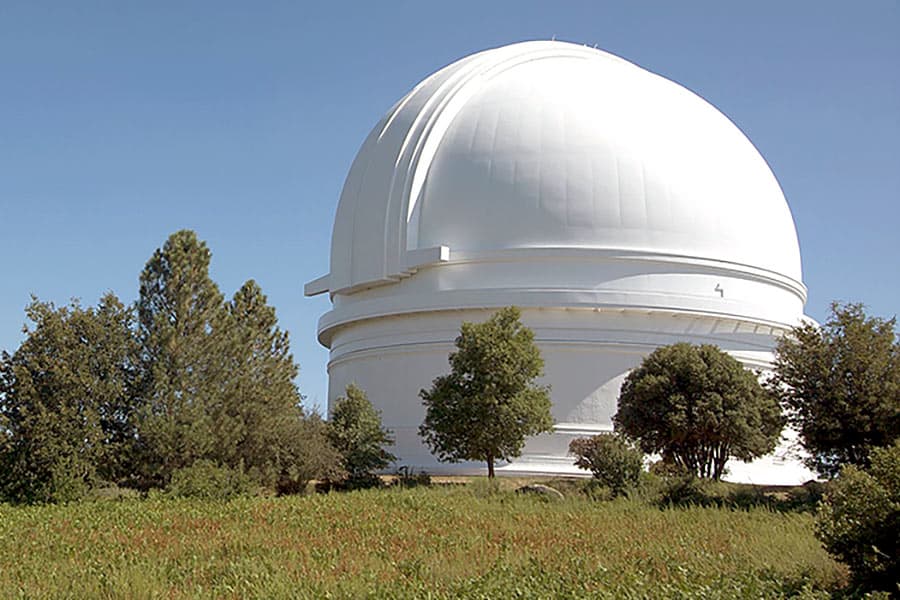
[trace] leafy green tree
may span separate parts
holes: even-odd
[[[827,551],[849,566],[855,584],[864,592],[879,590],[900,594],[900,441],[890,447],[870,449],[870,468],[863,470],[854,465],[845,465],[821,504],[817,517],[816,535],[823,543]]]
[[[135,436],[133,416],[138,353],[132,330],[133,313],[111,293],[103,297],[96,308],[83,308],[76,302],[58,309],[52,304],[34,300],[25,312],[35,325],[13,356],[4,353],[0,367],[0,496],[15,502],[47,502],[76,499],[98,480],[120,482],[130,472]]]
[[[175,470],[166,489],[166,494],[172,497],[187,497],[225,500],[240,496],[251,495],[258,490],[254,481],[242,470],[228,467],[207,459],[200,459],[188,467]]]
[[[275,488],[279,494],[303,493],[308,482],[315,479],[322,480],[337,480],[343,478],[346,474],[341,465],[341,455],[328,441],[328,424],[316,413],[312,413],[299,420],[282,415],[282,422],[275,428],[276,438],[272,446],[276,450],[275,463],[278,467]]]
[[[834,477],[845,463],[865,468],[871,448],[889,445],[900,438],[900,352],[894,331],[895,319],[886,320],[867,316],[861,304],[840,305],[835,303],[830,317],[822,327],[808,323],[794,329],[778,343],[771,387],[780,395],[792,426],[798,431],[801,443],[809,454],[808,465],[824,475]]]
[[[144,405],[140,426],[140,437],[144,454],[142,462],[146,484],[161,486],[166,484],[174,470],[190,466],[197,460],[209,456],[216,442],[216,432],[212,419],[212,407],[221,400],[229,364],[227,352],[228,340],[227,314],[221,293],[208,274],[211,255],[205,243],[200,241],[193,231],[183,230],[170,235],[162,248],[155,251],[140,276],[140,290],[137,304],[143,364],[142,390]]]
[[[610,489],[614,497],[623,494],[630,488],[637,485],[643,468],[643,454],[628,441],[621,436],[613,434],[600,434],[589,438],[574,439],[570,444],[568,451],[576,457],[575,465],[582,469],[590,470],[594,478]]]
[[[637,441],[645,453],[660,453],[665,458],[701,477],[719,479],[724,474],[727,460],[732,457],[746,462],[773,451],[785,422],[776,398],[760,385],[755,374],[744,369],[740,362],[714,346],[678,343],[658,348],[644,359],[641,365],[627,376],[621,390],[617,414],[613,417],[616,430]]]
[[[389,430],[383,429],[380,413],[374,408],[364,392],[353,383],[346,387],[346,395],[336,401],[328,425],[328,439],[333,447],[341,454],[343,467],[347,473],[347,478],[352,482],[365,482],[373,480],[374,473],[386,467],[397,458],[386,450],[385,446],[393,445],[394,441]]]
[[[494,460],[507,460],[520,456],[526,437],[553,430],[549,387],[535,385],[534,380],[543,374],[543,362],[532,331],[521,323],[519,310],[515,307],[507,307],[498,311],[484,323],[463,323],[460,334],[456,339],[457,350],[450,355],[451,372],[435,379],[430,390],[421,390],[420,395],[426,408],[426,417],[418,433],[441,461],[481,460],[487,462],[489,478],[494,478]]]

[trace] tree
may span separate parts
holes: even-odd
[[[97,308],[82,308],[76,301],[58,309],[53,304],[35,301],[25,310],[34,327],[13,356],[4,353],[0,367],[0,496],[14,502],[47,502],[75,499],[97,480],[120,481],[130,472],[135,436],[133,416],[137,355],[137,345],[132,332],[133,314],[111,293],[102,298]]]
[[[776,398],[760,385],[756,375],[744,369],[740,362],[712,345],[695,346],[687,343],[679,343],[657,349],[626,377],[620,393],[618,411],[614,418],[616,430],[637,441],[644,453],[661,453],[663,457],[699,476],[719,479],[725,472],[725,463],[732,457],[746,462],[772,451],[777,443],[784,421]]]
[[[844,464],[867,467],[870,448],[889,445],[900,438],[900,352],[894,331],[895,319],[887,320],[867,317],[861,304],[840,305],[835,303],[830,317],[821,328],[809,323],[794,328],[789,335],[780,339],[777,346],[772,387],[780,396],[791,425],[798,431],[801,444],[809,454],[808,465],[823,475],[835,476]]]
[[[533,381],[543,373],[543,360],[534,341],[534,333],[520,322],[520,310],[515,307],[508,307],[500,310],[483,323],[463,323],[456,344],[457,350],[450,355],[451,372],[435,379],[430,390],[421,390],[420,395],[426,408],[426,417],[418,433],[441,461],[479,460],[487,462],[489,479],[494,477],[494,462],[499,459],[506,460],[519,456],[526,437],[552,430],[553,422],[548,387],[535,385]]]
[[[600,434],[589,438],[574,439],[570,444],[568,451],[576,456],[575,465],[582,469],[590,470],[594,478],[609,488],[614,496],[620,495],[638,483],[643,467],[643,454],[624,438],[614,434]]]
[[[341,456],[329,443],[327,437],[327,425],[315,412],[298,419],[286,414],[280,415],[279,421],[273,429],[272,462],[277,468],[275,472],[274,487],[279,494],[289,494],[302,493],[311,479],[338,479],[346,475],[341,466]]]
[[[210,252],[193,231],[180,231],[170,236],[162,248],[156,251],[142,272],[138,310],[142,350],[144,406],[140,416],[139,438],[143,454],[144,485],[166,486],[174,473],[198,465],[198,473],[211,464],[247,474],[257,483],[284,493],[301,490],[310,478],[332,476],[340,471],[340,457],[326,440],[324,423],[315,415],[304,415],[301,396],[294,382],[298,370],[291,354],[288,335],[278,327],[276,313],[254,280],[247,281],[227,303],[209,276]]]
[[[166,484],[174,470],[190,466],[197,460],[208,456],[216,441],[210,408],[221,398],[229,364],[225,350],[228,336],[227,315],[219,289],[209,276],[208,271],[211,255],[205,243],[201,242],[193,231],[183,230],[170,235],[162,248],[155,251],[140,276],[140,290],[137,304],[143,367],[142,391],[144,404],[140,428],[145,484],[161,486]]]
[[[816,534],[828,552],[849,566],[855,584],[864,592],[878,590],[897,593],[900,589],[900,442],[896,442],[892,447],[876,448],[870,450],[870,466],[865,471],[852,464],[844,466],[825,497],[817,515]]]
[[[267,299],[256,282],[250,279],[236,293],[228,304],[225,323],[228,335],[218,346],[224,355],[223,393],[209,408],[214,437],[217,441],[208,455],[220,463],[236,468],[250,469],[264,485],[271,486],[286,478],[296,455],[289,447],[299,442],[294,440],[305,427],[301,396],[294,382],[298,369],[291,354],[288,334],[278,327],[275,309],[267,304]],[[330,449],[322,448],[320,453],[326,453]]]
[[[385,450],[385,446],[393,445],[394,441],[390,432],[382,427],[380,413],[374,408],[364,392],[353,383],[346,387],[346,395],[337,400],[328,423],[328,441],[342,456],[342,464],[350,481],[363,483],[372,479],[374,472],[385,468],[397,458]]]

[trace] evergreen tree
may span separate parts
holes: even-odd
[[[328,423],[328,438],[333,447],[341,454],[343,467],[346,471],[348,479],[352,482],[361,482],[374,481],[374,473],[386,467],[397,458],[385,450],[385,446],[393,445],[394,441],[389,431],[383,428],[379,412],[374,408],[364,392],[353,383],[346,388],[346,395],[337,400]]]
[[[15,502],[47,502],[78,498],[96,480],[121,481],[131,471],[135,436],[133,416],[137,353],[137,345],[133,335],[133,314],[113,294],[106,294],[96,308],[83,308],[76,302],[58,309],[49,303],[34,301],[25,311],[34,325],[17,351],[11,356],[4,353],[0,367],[0,496]]]
[[[288,334],[278,328],[275,309],[267,304],[267,299],[255,281],[249,280],[241,287],[228,305],[227,327],[228,331],[226,388],[221,400],[213,405],[212,420],[217,444],[214,458],[223,464],[249,469],[263,484],[281,488],[300,487],[307,479],[325,477],[338,472],[340,458],[323,438],[324,426],[318,417],[305,415],[302,409],[301,397],[294,382],[298,370],[290,351]]]
[[[139,433],[143,455],[144,485],[164,486],[176,470],[187,468],[201,460],[248,473],[258,483],[284,492],[301,490],[309,479],[330,477],[340,473],[340,455],[327,443],[324,423],[315,415],[305,416],[295,382],[297,367],[290,352],[288,334],[278,328],[276,315],[259,286],[251,279],[226,303],[208,273],[211,253],[192,231],[180,231],[170,236],[162,249],[156,251],[142,273],[138,310],[143,358],[143,388],[145,404],[141,414]]]
[[[553,422],[548,388],[533,384],[543,372],[543,362],[532,331],[521,323],[519,310],[515,307],[508,307],[500,310],[484,323],[464,323],[456,340],[457,350],[450,355],[451,372],[434,380],[431,389],[419,392],[427,411],[425,419],[418,433],[441,461],[481,460],[487,462],[489,478],[494,478],[494,460],[507,460],[519,456],[527,437],[552,430]]]
[[[227,351],[228,346],[227,315],[221,293],[208,274],[211,255],[205,243],[199,241],[194,231],[182,230],[171,235],[162,248],[156,250],[141,274],[139,298],[137,303],[143,367],[142,395],[144,403],[140,426],[145,484],[164,485],[175,469],[190,466],[194,461],[208,456],[216,443],[212,414],[222,395],[228,366]]]
[[[141,275],[137,317],[110,293],[96,309],[83,309],[76,303],[61,309],[35,301],[27,311],[35,326],[15,355],[3,354],[0,364],[0,497],[15,501],[53,501],[77,497],[98,479],[145,487],[164,487],[176,472],[188,477],[212,468],[285,492],[302,490],[309,479],[341,477],[341,457],[327,441],[327,426],[316,414],[305,416],[294,380],[298,370],[290,353],[288,335],[278,328],[275,312],[256,283],[250,280],[226,303],[208,274],[210,252],[192,231],[175,232],[152,256]]]
[[[895,321],[868,317],[860,304],[841,305],[833,304],[831,316],[821,328],[809,323],[794,329],[778,342],[772,387],[780,396],[792,424],[798,432],[802,445],[809,453],[808,465],[824,475],[835,476],[844,464],[867,468],[871,448],[891,445],[900,438],[900,351],[894,331]]]

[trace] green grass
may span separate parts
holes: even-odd
[[[280,498],[243,498],[227,502],[162,499],[90,502],[62,506],[0,507],[0,597],[138,598],[323,597],[640,598],[733,598],[828,597],[825,591],[842,583],[846,573],[826,555],[812,534],[812,518],[807,514],[773,512],[765,509],[682,508],[663,510],[632,500],[593,502],[578,496],[554,504],[509,493],[483,494],[484,485],[380,490]]]

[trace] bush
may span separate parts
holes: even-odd
[[[786,509],[801,512],[814,512],[818,507],[824,498],[828,484],[819,481],[811,480],[805,483],[801,486],[789,490],[787,497],[783,504]]]
[[[591,500],[596,501],[603,502],[612,500],[615,496],[610,488],[597,479],[591,479],[582,487],[582,493]]]
[[[374,474],[385,468],[397,458],[385,450],[385,446],[393,445],[394,441],[391,432],[383,427],[380,412],[375,409],[364,392],[353,383],[346,387],[346,396],[339,398],[334,406],[326,431],[328,441],[340,455],[342,466],[346,473],[345,488],[354,489],[379,486],[382,481]]]
[[[900,442],[890,447],[874,449],[870,455],[871,463],[867,472],[853,466],[845,466],[827,494],[818,512],[816,533],[828,552],[850,568],[854,584],[862,591],[883,591],[900,592],[900,503]]]
[[[142,495],[139,490],[126,487],[121,487],[114,483],[105,483],[93,488],[92,488],[86,496],[86,500],[97,501],[125,501],[139,499]]]
[[[256,487],[250,478],[240,469],[232,469],[204,459],[196,461],[189,467],[179,469],[174,471],[170,482],[166,489],[166,495],[177,497],[189,497],[211,499],[228,499],[238,496],[251,494],[256,491]]]
[[[684,467],[664,458],[654,462],[650,465],[648,470],[650,474],[665,479],[665,478],[685,476],[690,474],[690,471]]]
[[[686,505],[705,506],[711,503],[708,482],[691,473],[685,473],[664,478],[659,500],[659,504],[663,506],[682,506]]]
[[[407,466],[402,466],[395,472],[396,478],[393,484],[400,487],[408,488],[420,486],[431,486],[431,477],[425,470],[417,472],[412,468]]]
[[[594,478],[604,486],[608,487],[614,496],[623,494],[638,483],[642,470],[643,454],[621,437],[613,434],[600,434],[592,437],[572,440],[568,451],[576,456],[575,465],[582,469],[590,470]]]

